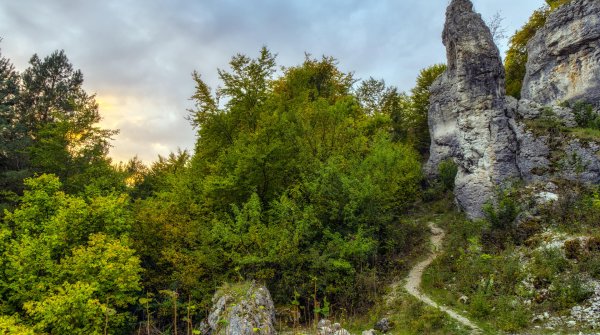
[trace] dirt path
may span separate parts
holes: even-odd
[[[430,223],[429,225],[432,233],[431,240],[432,248],[432,252],[430,256],[412,268],[406,280],[405,288],[407,292],[426,304],[439,309],[449,315],[450,317],[473,330],[472,334],[481,334],[482,332],[480,328],[468,319],[460,315],[448,307],[438,304],[429,297],[421,292],[420,288],[423,272],[439,254],[439,251],[442,246],[442,241],[445,235],[445,232],[434,224]]]

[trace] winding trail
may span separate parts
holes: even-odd
[[[470,320],[460,315],[453,310],[443,305],[438,304],[425,294],[421,292],[420,287],[424,270],[430,265],[435,258],[439,256],[442,245],[442,241],[445,235],[445,231],[430,222],[429,226],[432,233],[431,239],[432,251],[428,258],[420,262],[412,268],[406,279],[406,283],[404,287],[407,292],[426,304],[439,309],[463,325],[472,329],[472,334],[483,334],[482,330],[474,323]]]

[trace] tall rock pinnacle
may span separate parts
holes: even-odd
[[[472,218],[482,217],[482,206],[493,197],[495,189],[508,179],[519,176],[516,160],[516,139],[514,133],[509,126],[509,117],[505,108],[504,71],[498,49],[494,43],[491,33],[479,14],[473,11],[473,6],[470,0],[453,0],[448,7],[443,35],[443,42],[446,47],[448,69],[434,83],[430,89],[431,93],[429,115],[429,125],[431,137],[431,154],[426,166],[427,175],[436,176],[439,163],[450,158],[457,164],[459,169],[455,184],[455,194],[458,205]]]

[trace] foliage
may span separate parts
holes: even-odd
[[[411,91],[412,112],[410,118],[412,121],[411,128],[414,130],[412,143],[415,143],[415,147],[421,154],[425,155],[429,152],[430,140],[428,124],[428,116],[430,92],[429,89],[436,79],[446,70],[447,66],[444,64],[436,64],[421,70],[417,78],[415,87]]]
[[[520,211],[518,203],[516,198],[516,194],[509,189],[506,188],[499,191],[495,203],[489,203],[484,207],[485,217],[490,224],[491,228],[497,230],[506,230],[512,228],[515,222],[515,220]]]
[[[429,90],[434,81],[447,69],[445,64],[437,64],[421,70],[417,78],[415,87],[411,91],[411,95],[399,93],[397,88],[392,86],[387,87],[384,81],[371,78],[361,83],[355,93],[364,113],[375,118],[382,117],[389,118],[393,140],[409,144],[415,148],[419,153],[426,155],[429,149],[430,141],[428,123],[429,98],[430,94]]]
[[[546,0],[546,2],[548,5],[552,10],[556,9],[562,5],[570,2],[573,0]]]
[[[199,131],[195,153],[190,157],[184,153],[161,159],[142,174],[142,178],[135,188],[141,198],[134,203],[135,222],[133,229],[134,245],[145,269],[143,287],[155,293],[167,289],[199,301],[200,312],[209,308],[212,293],[221,283],[254,280],[266,282],[276,303],[287,304],[292,296],[306,312],[302,321],[307,321],[314,309],[322,313],[365,310],[374,300],[379,278],[394,261],[409,252],[424,232],[421,228],[402,220],[402,216],[419,200],[421,177],[420,155],[409,145],[399,142],[391,128],[397,93],[380,82],[371,80],[352,94],[353,75],[341,72],[332,58],[313,59],[308,56],[302,65],[283,69],[281,76],[274,78],[274,56],[264,47],[255,60],[239,54],[230,61],[231,70],[218,70],[223,85],[214,94],[197,73],[192,76],[196,84],[195,109],[189,118]],[[169,302],[165,300],[162,310],[167,314]]]
[[[600,117],[597,112],[594,111],[593,105],[580,101],[572,105],[574,115],[578,126],[584,128],[589,128],[597,130],[600,130]]]
[[[101,120],[94,96],[86,93],[83,88],[83,76],[81,72],[74,69],[63,51],[57,51],[42,59],[36,55],[31,58],[29,67],[19,75],[14,71],[11,64],[5,59],[0,60],[0,75],[2,84],[0,122],[3,140],[0,149],[0,182],[10,191],[19,195],[22,191],[22,180],[36,173],[52,173],[60,177],[67,191],[72,192],[83,192],[87,188],[94,188],[105,192],[121,187],[122,183],[119,175],[111,166],[107,157],[110,138],[118,132],[99,128],[96,124]]]
[[[128,326],[129,316],[128,307],[136,301],[135,297],[140,289],[140,264],[126,237],[131,224],[126,206],[128,197],[117,195],[84,198],[68,195],[60,190],[62,186],[57,177],[50,175],[25,180],[26,190],[18,208],[6,214],[6,223],[1,226],[3,239],[1,244],[3,274],[0,278],[0,293],[3,303],[1,307],[3,312],[13,313],[25,310],[32,319],[36,329],[54,334],[71,333],[81,334],[102,333],[104,329],[124,329]]]
[[[439,164],[438,169],[438,173],[440,181],[445,191],[451,191],[454,189],[455,179],[458,171],[458,167],[456,163],[450,159],[443,161]]]
[[[4,315],[0,315],[0,331],[2,334],[21,335],[31,335],[40,334],[39,332],[37,333],[31,328],[22,324],[18,318]]]

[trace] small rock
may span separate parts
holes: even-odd
[[[318,323],[317,326],[317,328],[321,328],[326,327],[331,328],[332,322],[329,320],[325,319],[321,319]]]
[[[377,322],[374,327],[374,329],[382,332],[385,333],[392,329],[393,325],[389,319],[387,318],[383,318]]]
[[[464,304],[467,304],[469,299],[466,295],[463,295],[458,299],[459,301],[460,302]]]
[[[572,328],[572,327],[576,326],[576,321],[572,320],[570,320],[566,322],[567,326]]]
[[[541,192],[536,195],[536,202],[541,205],[551,203],[557,201],[558,201],[559,197],[557,194],[549,192]]]
[[[362,335],[376,335],[376,331],[373,329],[369,329],[371,330],[366,330],[362,332]]]

